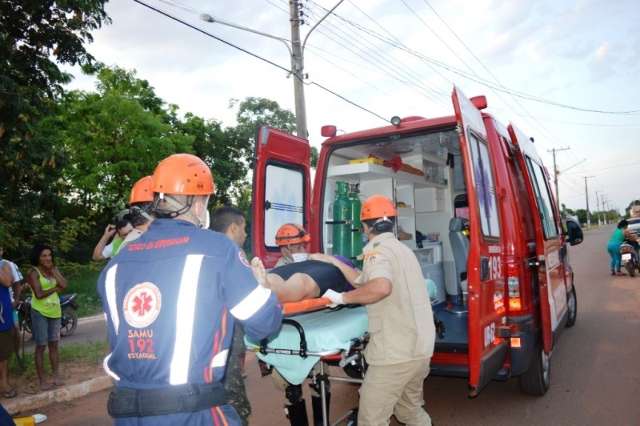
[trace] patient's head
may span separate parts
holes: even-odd
[[[241,248],[244,244],[247,238],[246,229],[246,221],[242,212],[237,208],[230,206],[226,206],[218,208],[214,211],[211,217],[211,229],[224,234]]]
[[[282,256],[291,262],[299,260],[305,260],[302,255],[307,254],[307,245],[310,240],[310,236],[301,225],[290,223],[288,223],[281,226],[278,230],[275,237],[276,243],[280,249]]]

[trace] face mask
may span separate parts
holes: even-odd
[[[204,220],[201,220],[200,227],[204,229],[209,229],[210,225],[210,213],[208,209],[206,209],[205,212],[205,216]]]
[[[367,244],[369,240],[367,234],[366,235],[363,231],[363,233],[361,233],[361,238],[363,245],[365,245]]]
[[[307,260],[308,258],[308,254],[306,253],[292,253],[292,256],[291,254],[294,263],[302,262]]]

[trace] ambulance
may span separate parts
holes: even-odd
[[[361,202],[372,194],[382,194],[392,199],[398,208],[395,235],[413,250],[421,265],[431,300],[438,332],[430,374],[468,379],[469,397],[475,397],[491,381],[518,377],[523,393],[542,396],[550,386],[552,354],[562,330],[576,323],[577,299],[567,246],[581,242],[581,231],[572,227],[565,231],[549,181],[549,175],[538,154],[533,140],[512,124],[506,126],[484,111],[488,104],[484,96],[469,99],[455,86],[452,93],[453,115],[438,118],[394,117],[388,126],[338,135],[335,126],[322,127],[323,142],[312,188],[309,141],[269,127],[260,127],[256,140],[252,211],[252,253],[262,259],[267,267],[273,266],[280,255],[275,240],[276,231],[284,222],[302,223],[311,235],[310,251],[343,256],[360,265],[363,243],[359,214]]]

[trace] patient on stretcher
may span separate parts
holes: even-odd
[[[310,260],[279,266],[267,272],[259,258],[254,258],[251,263],[255,275],[259,283],[265,287],[271,289],[282,303],[295,302],[319,297],[329,289],[339,292],[351,290],[351,286],[341,271],[336,266],[322,261]]]

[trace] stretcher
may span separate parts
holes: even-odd
[[[257,342],[245,338],[248,350],[255,351],[258,359],[278,372],[289,384],[285,392],[289,402],[287,414],[292,424],[305,424],[298,419],[293,420],[296,403],[304,411],[301,386],[308,377],[311,387],[317,395],[311,399],[316,423],[328,426],[330,391],[329,381],[361,383],[364,375],[364,360],[362,352],[368,340],[367,332],[368,324],[366,309],[362,306],[327,309],[326,301],[319,301],[314,298],[312,302],[306,301],[307,308],[316,311],[291,315],[283,320],[283,325],[279,333],[270,339]],[[344,369],[349,377],[327,375],[327,368],[330,364]],[[299,312],[303,307],[302,306],[285,307],[285,312]],[[338,424],[353,414],[352,410],[333,424]],[[306,422],[306,410],[304,416]],[[316,310],[321,307],[325,309]]]

